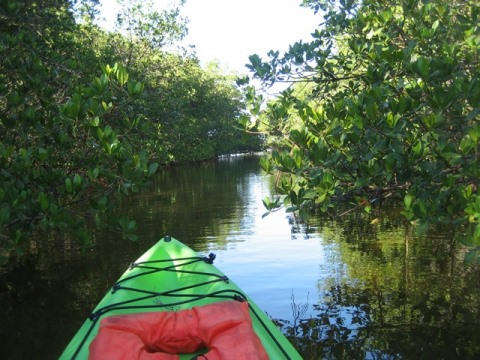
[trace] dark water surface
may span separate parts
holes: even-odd
[[[262,174],[256,157],[239,156],[196,165],[174,167],[158,174],[151,190],[128,199],[124,204],[124,211],[138,220],[139,240],[133,243],[122,239],[119,234],[104,231],[96,235],[94,250],[82,253],[73,242],[55,234],[32,246],[30,259],[0,271],[0,359],[56,359],[84,319],[128,265],[165,234],[172,235],[201,253],[216,252],[215,264],[241,287],[276,321],[306,359],[480,359],[480,269],[463,264],[464,249],[454,241],[452,229],[433,229],[426,237],[417,237],[394,208],[385,209],[371,216],[350,212],[337,221],[315,216],[307,228],[282,210],[263,218],[262,198],[270,193],[275,179]]]

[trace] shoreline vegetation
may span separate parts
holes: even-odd
[[[175,7],[158,12],[153,10],[149,1],[120,1],[121,9],[114,30],[109,32],[96,25],[98,1],[69,1],[61,0],[13,1],[2,2],[0,16],[2,23],[1,41],[0,130],[0,263],[7,261],[9,254],[21,254],[33,234],[53,232],[69,233],[83,245],[89,244],[92,226],[107,226],[121,231],[125,239],[135,240],[136,220],[114,216],[120,197],[143,190],[160,167],[211,159],[225,154],[263,150],[263,138],[249,135],[236,126],[245,107],[242,93],[235,83],[236,75],[223,73],[216,63],[201,67],[194,54],[184,49],[171,50],[186,34],[186,20],[180,16],[181,1]]]
[[[455,240],[470,248],[464,259],[470,263],[480,260],[480,121],[480,5],[472,1],[370,0],[366,1],[303,0],[302,5],[314,11],[322,22],[312,33],[312,41],[294,43],[285,54],[271,50],[264,59],[256,53],[249,57],[251,77],[225,73],[215,62],[202,68],[192,49],[178,48],[189,28],[180,11],[186,0],[179,0],[170,8],[156,11],[150,1],[117,0],[120,10],[112,32],[97,26],[99,0],[11,0],[1,3],[0,74],[0,263],[5,262],[11,252],[20,254],[33,233],[55,231],[70,234],[86,247],[90,241],[92,225],[120,230],[124,239],[135,240],[136,220],[115,215],[121,198],[146,188],[159,168],[172,163],[190,163],[232,153],[274,149],[260,163],[265,172],[277,176],[274,196],[263,200],[268,213],[284,207],[307,223],[312,212],[319,211],[338,217],[337,206],[340,201],[374,216],[385,199],[396,199],[402,204],[404,217],[421,234],[438,224],[455,228]],[[267,87],[277,84],[290,85],[276,98],[265,98],[251,80],[257,80]]]

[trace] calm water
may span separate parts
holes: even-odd
[[[367,218],[365,214],[350,212],[336,222],[320,216],[314,217],[308,227],[281,210],[262,219],[262,198],[270,193],[275,179],[262,174],[256,157],[241,157],[225,158],[219,161],[168,169],[158,175],[150,191],[134,196],[123,204],[124,211],[138,220],[140,240],[134,243],[123,240],[118,234],[105,232],[96,235],[95,250],[82,252],[70,241],[54,235],[32,247],[30,260],[0,271],[0,305],[2,320],[0,324],[0,359],[51,359],[57,357],[89,312],[130,263],[165,234],[178,238],[199,252],[218,254],[215,264],[251,296],[280,326],[306,359],[475,359],[480,355],[480,270],[463,264],[463,250],[455,241],[450,229],[433,229],[426,237],[416,237],[394,208],[384,209]]]

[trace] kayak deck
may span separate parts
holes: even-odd
[[[271,359],[301,359],[300,355],[273,323],[240,288],[212,264],[216,255],[203,256],[199,255],[191,249],[173,238],[165,237],[158,242],[136,261],[132,264],[100,302],[76,334],[63,353],[60,359],[88,359],[89,345],[95,337],[98,331],[100,320],[104,317],[112,315],[159,311],[176,311],[227,300],[248,300],[250,315],[254,331],[260,339],[265,350]],[[194,354],[181,354],[179,359],[191,359]]]

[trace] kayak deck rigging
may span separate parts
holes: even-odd
[[[102,301],[89,317],[91,323],[80,341],[71,358],[75,359],[88,341],[98,322],[105,314],[115,311],[122,313],[128,312],[149,311],[154,309],[175,310],[184,305],[197,302],[205,299],[234,300],[242,302],[247,301],[250,312],[286,359],[291,359],[289,353],[279,341],[266,324],[264,314],[260,315],[258,307],[253,307],[245,294],[235,287],[221,289],[205,292],[201,292],[202,288],[210,288],[212,284],[219,283],[229,284],[229,278],[218,272],[214,272],[195,270],[195,265],[199,263],[213,264],[216,255],[211,253],[207,256],[195,256],[138,261],[131,264],[127,271],[111,288],[110,297],[119,298],[119,300],[102,306]],[[201,277],[203,281],[197,281],[188,285],[157,291],[141,286],[141,280],[147,276],[159,274],[169,274],[174,277],[181,277],[190,276]],[[164,288],[169,285],[169,281],[161,281],[165,283],[155,285]],[[164,238],[164,242],[169,242],[168,238]],[[127,273],[135,271],[132,275]],[[121,293],[125,296],[117,296]]]

